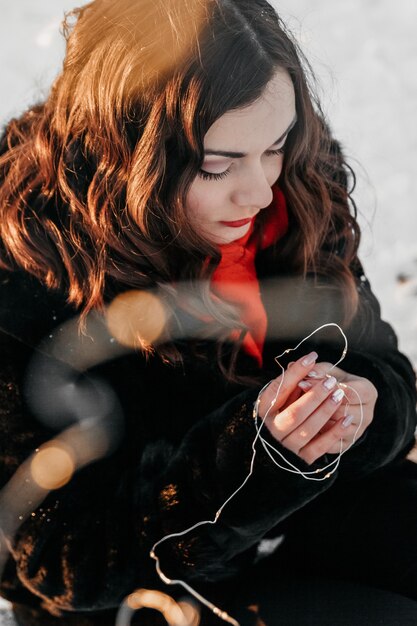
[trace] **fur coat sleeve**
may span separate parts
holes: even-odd
[[[340,469],[327,480],[318,483],[277,469],[258,442],[252,477],[224,508],[216,524],[207,523],[182,534],[200,521],[213,520],[220,507],[238,488],[248,475],[253,457],[254,426],[253,404],[260,390],[224,384],[208,351],[207,361],[196,364],[184,348],[184,365],[178,369],[155,357],[147,361],[136,353],[116,356],[82,378],[79,394],[90,388],[92,401],[86,404],[81,419],[90,419],[103,397],[102,389],[112,389],[110,419],[122,420],[123,427],[105,456],[81,467],[66,485],[46,494],[42,502],[31,508],[30,497],[12,508],[13,514],[23,519],[9,539],[10,555],[3,572],[2,593],[14,601],[40,603],[51,612],[93,610],[116,607],[128,593],[138,587],[161,587],[150,552],[155,543],[168,535],[172,536],[154,549],[166,576],[198,585],[232,576],[254,560],[259,541],[283,520],[341,480],[354,480],[404,456],[412,445],[416,419],[415,375],[407,359],[399,353],[392,329],[380,319],[379,307],[365,278],[358,274],[362,310],[348,331],[351,348],[343,368],[371,379],[380,393],[374,423],[344,458]],[[53,420],[45,421],[27,397],[33,377],[53,394],[61,362],[49,354],[43,366],[36,359],[40,340],[60,332],[61,325],[71,314],[60,300],[23,275],[4,278],[1,298],[0,417],[0,488],[5,487],[21,465],[45,443],[57,435]],[[311,344],[323,359],[334,361],[339,348],[321,339]],[[310,467],[273,441],[274,445],[302,470],[312,471],[332,460],[324,456]],[[60,409],[68,421],[60,427],[71,428],[71,404]],[[50,414],[60,413],[59,406],[46,404]]]

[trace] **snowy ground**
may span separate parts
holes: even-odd
[[[415,35],[417,20],[417,1],[401,0],[398,4],[388,0],[281,0],[273,1],[296,35],[321,80],[323,105],[359,176],[359,184],[356,199],[360,211],[363,230],[362,258],[374,288],[381,301],[384,317],[394,325],[399,335],[401,347],[417,366],[417,208],[413,190],[417,169],[417,39]],[[64,11],[72,7],[75,0],[20,0],[8,3],[4,0],[1,7],[0,36],[0,61],[2,88],[0,95],[0,125],[47,92],[48,86],[59,68],[63,53],[62,39],[59,34],[59,24]],[[0,616],[0,624],[6,626],[6,619]]]
[[[417,3],[413,0],[402,0],[397,5],[390,0],[332,0],[274,0],[275,5],[287,19],[322,82],[322,100],[336,134],[342,142],[359,176],[359,184],[355,198],[359,207],[363,236],[361,255],[372,284],[381,302],[384,317],[393,324],[399,335],[401,348],[417,366],[417,213],[413,190],[417,172],[417,39],[414,34],[417,21]]]

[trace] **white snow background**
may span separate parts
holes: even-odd
[[[374,289],[380,300],[384,317],[393,324],[399,336],[401,348],[417,367],[417,205],[413,192],[417,174],[417,40],[415,33],[417,22],[417,4],[416,0],[321,0],[274,0],[274,4],[296,36],[320,80],[322,103],[337,138],[341,141],[358,177],[358,186],[355,197],[359,210],[363,236],[361,257]],[[0,126],[46,94],[51,82],[59,70],[64,51],[63,40],[58,29],[64,12],[74,7],[74,0],[18,0],[12,1],[0,0]],[[3,610],[0,624],[11,626],[10,616]]]

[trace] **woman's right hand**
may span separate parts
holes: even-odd
[[[274,379],[262,393],[258,410],[259,417],[263,420],[267,414],[264,425],[274,438],[309,464],[313,463],[317,458],[334,449],[336,443],[341,441],[346,435],[346,429],[343,425],[343,419],[334,419],[334,415],[340,407],[345,396],[344,391],[338,385],[338,381],[334,376],[326,377],[315,385],[306,393],[298,386],[313,369],[319,356],[314,352],[295,362],[286,370],[284,374]],[[271,406],[279,389],[279,393],[275,403]]]

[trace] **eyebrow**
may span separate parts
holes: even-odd
[[[225,151],[213,149],[211,150],[209,149],[204,152],[205,156],[214,155],[232,158],[243,158],[247,156],[247,153]],[[289,126],[281,136],[273,143],[271,147],[281,142],[291,130],[295,125],[297,121],[297,114]]]

